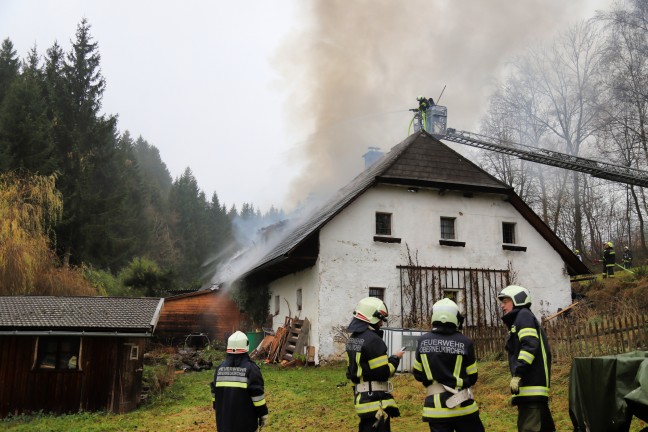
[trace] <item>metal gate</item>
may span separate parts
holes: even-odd
[[[500,325],[500,316],[497,297],[498,292],[508,285],[510,280],[510,274],[509,270],[438,267],[408,266],[397,266],[400,272],[401,302],[401,326],[407,328],[430,329],[431,323],[432,305],[438,300],[445,297],[453,299],[459,306],[461,312],[465,319],[464,326],[485,326]]]

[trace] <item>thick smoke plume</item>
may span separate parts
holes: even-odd
[[[447,84],[441,103],[449,107],[448,125],[457,129],[476,130],[493,83],[499,78],[509,59],[537,41],[550,38],[571,23],[593,14],[591,3],[585,0],[535,0],[525,1],[491,0],[434,1],[430,0],[321,0],[298,2],[302,19],[273,60],[282,77],[282,85],[288,91],[286,121],[291,127],[292,138],[298,143],[293,162],[302,168],[292,185],[287,206],[293,205],[311,193],[327,195],[355,176],[363,167],[360,156],[372,145],[386,151],[406,137],[411,114],[407,110],[416,106],[416,96],[436,97]]]

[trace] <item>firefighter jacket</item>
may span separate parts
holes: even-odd
[[[604,251],[603,256],[606,267],[614,266],[616,262],[616,255],[614,249],[611,247],[607,247]]]
[[[623,262],[626,263],[631,263],[633,258],[632,256],[632,252],[630,250],[626,249],[623,254]]]
[[[528,403],[547,402],[549,395],[551,359],[551,354],[547,339],[535,316],[528,307],[517,307],[501,318],[508,328],[509,332],[506,343],[509,365],[512,376],[521,377],[519,395],[513,395],[512,401],[513,405]]]
[[[474,346],[471,340],[456,330],[456,326],[452,324],[434,325],[431,332],[426,333],[419,338],[413,366],[413,375],[416,380],[422,382],[425,387],[429,386],[436,382],[458,391],[469,388],[475,384],[478,377]],[[442,393],[429,395],[425,399],[423,411],[423,422],[446,422],[459,417],[472,416],[478,416],[478,406],[472,398],[452,408],[448,408],[445,403],[453,394],[450,390]]]
[[[227,354],[225,361],[216,368],[213,381],[210,385],[214,401],[214,408],[216,412],[216,424],[218,432],[252,432],[258,429],[259,418],[268,414],[264,393],[264,381],[259,367],[251,361],[247,353],[242,354]]]
[[[397,405],[391,393],[384,391],[376,391],[356,392],[356,385],[363,382],[386,382],[394,373],[401,360],[395,356],[388,357],[386,345],[382,338],[382,331],[373,329],[364,321],[354,318],[349,326],[348,330],[352,333],[346,345],[346,350],[348,365],[345,376],[354,383],[354,403],[357,415],[362,418],[374,418],[378,410],[382,409],[391,417],[398,417],[400,413]]]

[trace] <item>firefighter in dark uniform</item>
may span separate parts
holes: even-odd
[[[264,381],[259,367],[250,360],[248,353],[249,342],[247,336],[238,330],[228,338],[226,359],[215,369],[214,380],[210,383],[213,399],[213,407],[215,411],[217,432],[254,432],[266,425],[268,418],[268,410],[265,399],[264,390]]]
[[[603,253],[603,259],[605,268],[604,277],[615,278],[614,272],[614,268],[616,264],[616,255],[613,246],[612,242],[608,242],[605,249]]]
[[[506,343],[506,347],[511,375],[510,390],[512,395],[512,404],[518,406],[518,417],[517,424],[519,432],[555,432],[555,427],[548,403],[550,386],[551,353],[546,336],[534,314],[530,310],[532,299],[528,290],[522,286],[510,285],[505,288],[498,294],[498,298],[501,302],[500,307],[504,315],[502,319],[509,331]]]
[[[374,297],[366,297],[359,302],[354,312],[354,316],[348,328],[351,335],[346,345],[346,350],[348,365],[346,372],[347,378],[353,383],[355,411],[360,418],[358,432],[390,432],[390,417],[398,417],[400,413],[397,405],[391,393],[392,386],[388,379],[393,376],[403,355],[403,350],[388,357],[386,345],[382,338],[382,332],[380,328],[387,319],[388,311],[382,300]]]
[[[628,246],[625,246],[623,256],[623,260],[624,268],[628,269],[633,266],[632,265],[632,261],[633,257],[631,252]]]
[[[419,337],[413,368],[413,377],[427,388],[423,411],[423,421],[428,422],[431,432],[484,432],[484,427],[479,416],[479,410],[470,389],[476,382],[478,377],[474,346],[471,340],[458,331],[463,321],[456,303],[450,299],[445,298],[436,302],[433,306],[431,331]]]

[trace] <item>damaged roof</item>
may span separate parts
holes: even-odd
[[[369,188],[381,183],[415,187],[423,187],[474,192],[497,193],[508,196],[510,202],[553,247],[562,257],[571,275],[590,273],[588,269],[572,252],[514,191],[512,187],[499,180],[426,132],[417,132],[395,146],[381,159],[359,175],[339,191],[326,203],[293,229],[249,270],[242,277],[258,276],[263,273],[268,280],[315,265],[318,251],[318,231],[329,221]]]
[[[109,333],[128,333],[151,334],[156,326],[164,300],[159,298],[88,297],[38,296],[0,296],[0,334],[20,334],[39,331],[60,332]]]

